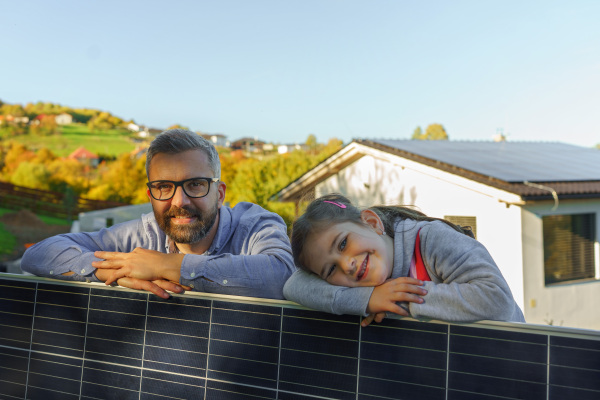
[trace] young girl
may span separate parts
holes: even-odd
[[[367,316],[362,323],[364,327],[374,319],[380,323],[387,311],[399,315],[459,322],[490,320],[525,322],[522,312],[514,300],[508,285],[492,258],[483,245],[473,238],[471,232],[444,220],[429,217],[415,210],[398,206],[374,206],[361,211],[346,198],[336,193],[313,200],[304,214],[293,223],[291,242],[294,260],[299,268],[285,284],[284,294],[286,298],[311,308],[335,314],[351,314]]]

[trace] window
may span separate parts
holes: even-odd
[[[564,282],[595,278],[595,263],[594,248],[596,219],[594,214],[574,214],[572,215],[556,215],[542,217],[543,227],[544,257],[545,285]]]
[[[470,228],[473,233],[475,238],[477,238],[476,217],[470,216],[444,216],[444,219],[456,225],[466,228]]]

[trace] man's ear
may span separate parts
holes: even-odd
[[[150,200],[152,200],[151,194],[150,193],[150,189],[147,189],[147,195]]]
[[[222,208],[221,207],[224,201],[226,192],[226,185],[224,182],[220,181],[219,180],[217,188],[218,190],[218,198],[217,200],[218,204],[218,208]]]
[[[385,230],[383,223],[381,219],[378,214],[373,211],[369,209],[364,209],[366,210],[361,211],[361,220],[366,224],[373,228],[378,234],[382,234]]]

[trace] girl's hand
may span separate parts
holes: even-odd
[[[427,291],[423,287],[423,281],[408,277],[400,277],[386,282],[379,286],[375,287],[369,301],[367,309],[367,313],[372,314],[376,314],[384,312],[392,312],[399,315],[405,316],[409,316],[408,312],[397,304],[397,302],[412,302],[421,304],[424,300],[421,296],[427,295]],[[368,325],[373,319],[372,317],[364,326]],[[378,322],[376,318],[377,323],[384,318],[380,318]]]
[[[361,326],[364,327],[368,326],[373,320],[378,323],[382,322],[386,315],[384,311],[376,314],[370,314],[361,321]]]

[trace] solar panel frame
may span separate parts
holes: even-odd
[[[383,323],[361,328],[357,316],[337,316],[307,309],[285,301],[204,294],[175,295],[167,301],[148,293],[94,284],[69,283],[41,278],[0,274],[0,398],[113,399],[379,399],[418,396],[427,399],[495,399],[499,398],[558,399],[569,397],[589,399],[600,397],[600,332],[503,323],[451,324],[388,317]]]

